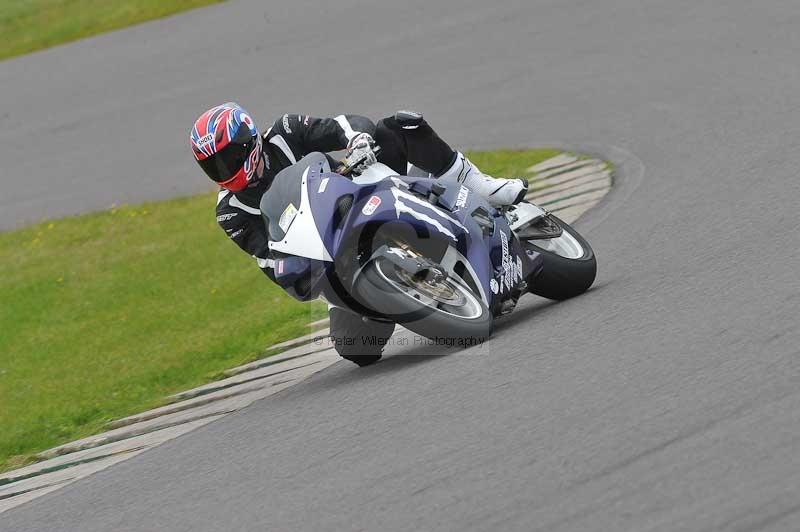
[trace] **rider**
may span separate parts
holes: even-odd
[[[455,151],[435,133],[420,114],[412,111],[401,111],[374,124],[370,119],[357,115],[340,115],[334,118],[316,118],[308,115],[286,114],[274,122],[264,135],[260,135],[252,117],[238,104],[230,102],[211,108],[197,119],[190,133],[190,142],[195,159],[210,178],[220,186],[216,209],[218,223],[238,246],[255,258],[262,271],[274,281],[267,232],[259,208],[261,197],[269,188],[276,174],[311,152],[327,152],[346,149],[348,158],[365,159],[362,168],[379,160],[403,176],[411,164],[442,180],[461,183],[484,197],[496,207],[520,202],[527,191],[527,180],[494,178],[484,174],[461,153]],[[367,319],[336,307],[330,309],[330,329],[337,352],[362,366],[378,360],[383,346],[392,333],[395,325]],[[372,150],[377,144],[381,149],[377,156]]]

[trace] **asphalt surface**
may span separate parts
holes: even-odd
[[[342,362],[303,383],[231,416],[0,516],[2,531],[254,530],[800,530],[800,294],[797,205],[800,201],[797,155],[800,151],[800,5],[795,1],[474,1],[366,3],[346,0],[335,3],[241,1],[218,6],[0,64],[2,191],[2,219],[6,227],[47,213],[60,214],[205,188],[187,155],[185,135],[194,115],[220,100],[237,99],[264,121],[288,111],[328,114],[359,111],[378,117],[398,107],[421,108],[444,137],[461,146],[478,147],[551,143],[590,147],[620,165],[619,186],[578,225],[597,249],[600,267],[596,288],[578,299],[556,304],[530,297],[484,347],[449,356],[419,357],[427,348],[394,346],[384,362],[362,370]]]

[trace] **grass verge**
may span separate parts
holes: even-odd
[[[30,463],[33,453],[104,430],[104,423],[163,404],[166,396],[213,380],[223,370],[262,357],[267,346],[308,332],[306,324],[325,316],[325,307],[318,303],[303,305],[287,296],[263,275],[254,262],[225,237],[214,219],[215,192],[194,197],[110,209],[103,212],[50,221],[0,235],[0,250],[4,271],[0,279],[0,406],[0,471]],[[468,155],[480,168],[494,175],[524,175],[527,167],[557,154],[557,150],[477,152]]]
[[[99,0],[0,0],[0,33],[3,37],[0,43],[0,60],[135,24],[218,2],[222,0],[121,0],[115,1]]]

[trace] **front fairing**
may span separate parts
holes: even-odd
[[[509,229],[505,217],[478,196],[459,184],[445,184],[433,179],[395,176],[373,183],[352,187],[353,183],[342,183],[341,190],[353,195],[353,205],[341,228],[332,230],[331,253],[334,258],[353,255],[353,242],[358,240],[357,235],[374,235],[374,227],[386,224],[400,224],[414,228],[417,240],[430,240],[440,245],[429,248],[442,250],[442,255],[429,257],[451,269],[464,268],[475,283],[474,287],[489,308],[496,308],[498,302],[509,297],[511,292],[534,268]],[[477,210],[485,214],[490,226],[482,228],[470,214]],[[429,199],[434,183],[444,187],[444,191],[432,204]],[[333,190],[340,186],[337,180]]]
[[[309,157],[311,163],[303,170],[300,203],[297,209],[303,232],[290,228],[285,242],[277,243],[277,251],[307,258],[313,261],[310,267],[314,274],[309,292],[301,295],[304,300],[322,294],[334,304],[347,304],[351,279],[344,266],[369,257],[358,257],[364,242],[373,236],[376,228],[392,224],[413,229],[417,242],[429,242],[440,254],[425,255],[462,276],[461,267],[474,282],[473,288],[490,308],[496,309],[536,267],[536,263],[522,249],[509,227],[505,217],[476,194],[459,184],[418,177],[396,176],[384,165],[374,165],[376,169],[354,181],[332,172],[325,162]],[[431,201],[431,190],[434,184],[442,187],[441,193]]]

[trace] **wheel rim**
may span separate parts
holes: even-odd
[[[424,279],[416,277],[390,263],[387,268],[387,261],[379,260],[376,264],[377,271],[382,278],[398,290],[403,295],[427,306],[433,310],[468,320],[479,318],[483,312],[481,305],[471,290],[456,279],[452,278],[441,272],[435,279]]]
[[[578,259],[584,256],[584,248],[576,238],[565,229],[558,238],[535,240],[529,241],[531,244],[544,250],[568,259]]]

